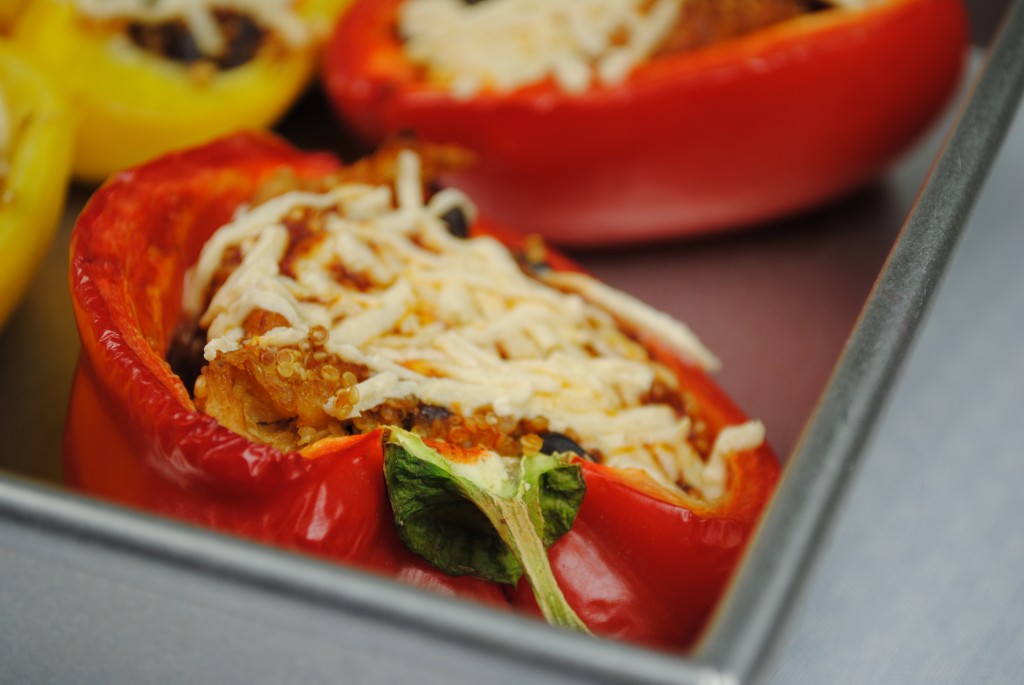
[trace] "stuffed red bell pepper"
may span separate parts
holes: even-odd
[[[712,0],[611,0],[534,2],[530,0],[358,0],[339,24],[326,53],[323,73],[327,90],[343,121],[369,145],[398,131],[413,130],[424,140],[457,144],[476,152],[478,163],[446,179],[471,195],[486,214],[511,225],[525,225],[560,243],[593,244],[699,233],[762,221],[829,200],[874,177],[915,139],[949,98],[960,73],[967,43],[965,13],[960,0],[751,0],[723,3]]]
[[[156,161],[113,177],[86,206],[72,236],[71,287],[82,347],[66,426],[66,470],[70,480],[88,492],[263,541],[311,552],[436,590],[542,615],[553,624],[669,649],[689,646],[718,599],[777,478],[779,468],[757,421],[748,421],[705,375],[716,360],[684,326],[581,273],[536,239],[520,239],[480,218],[466,195],[429,182],[443,169],[466,162],[458,149],[392,147],[346,168],[325,155],[300,153],[267,135],[246,134]]]

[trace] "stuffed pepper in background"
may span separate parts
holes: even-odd
[[[65,90],[78,119],[74,174],[79,180],[100,181],[112,172],[176,148],[197,144],[240,128],[262,127],[275,123],[306,86],[314,68],[319,47],[346,0],[214,0],[184,3],[171,0],[34,0],[25,6],[14,26],[13,39]]]
[[[686,327],[575,270],[536,238],[520,239],[477,216],[471,201],[458,190],[438,190],[431,178],[465,159],[458,149],[389,147],[348,168],[321,154],[300,153],[267,134],[243,134],[114,175],[86,206],[72,234],[71,289],[83,349],[73,388],[65,440],[65,470],[72,483],[91,493],[248,537],[311,552],[435,590],[540,615],[556,625],[678,651],[690,645],[713,608],[777,479],[778,467],[759,422],[747,420],[705,375],[717,362]]]
[[[45,76],[5,40],[0,39],[0,327],[6,319],[27,287],[53,236],[63,209],[71,162],[72,127],[66,103]]]
[[[828,200],[872,178],[912,142],[949,99],[962,69],[968,37],[962,0],[588,0],[482,0],[357,0],[338,26],[327,50],[323,72],[328,93],[345,123],[369,145],[397,131],[410,130],[429,141],[458,144],[476,152],[478,164],[445,179],[469,193],[487,214],[512,225],[526,225],[563,244],[591,244],[692,234],[763,221]]]

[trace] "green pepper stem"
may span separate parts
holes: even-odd
[[[481,508],[503,540],[512,550],[527,576],[532,590],[544,617],[550,624],[591,634],[586,625],[570,606],[556,580],[543,541],[531,520],[527,504],[520,499],[489,498]]]
[[[570,528],[586,487],[577,467],[562,464],[552,456],[525,455],[514,474],[504,462],[479,462],[475,469],[464,466],[455,474],[452,463],[414,434],[392,427],[385,436],[385,476],[399,534],[408,547],[441,569],[458,576],[468,572],[490,581],[514,583],[525,573],[543,616],[550,624],[591,634],[587,627],[567,601],[555,578],[546,547]],[[479,522],[474,511],[473,523],[460,526],[452,506],[453,491],[487,518],[493,529],[486,532],[486,541],[481,539]],[[571,477],[553,481],[556,468],[569,469]],[[438,506],[445,511],[447,527],[437,528]],[[491,554],[497,559],[481,558]]]

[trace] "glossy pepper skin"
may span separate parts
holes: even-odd
[[[209,236],[268,179],[284,170],[301,177],[320,176],[338,167],[330,156],[299,153],[268,135],[245,134],[164,158],[113,177],[88,203],[72,235],[71,291],[83,347],[70,402],[65,439],[65,470],[71,483],[95,495],[248,537],[324,556],[439,591],[531,613],[536,610],[528,591],[464,577],[448,577],[408,551],[397,538],[385,490],[380,433],[322,441],[298,454],[284,454],[231,433],[195,409],[184,386],[163,359],[180,313],[182,276]],[[661,648],[680,649],[690,645],[717,599],[778,476],[778,464],[767,446],[729,457],[730,494],[708,505],[670,494],[641,476],[583,463],[588,492],[573,529],[549,550],[563,590],[594,632]],[[697,418],[714,427],[742,420],[742,415],[700,370],[665,356],[701,404]]]
[[[26,5],[14,25],[13,38],[66,93],[79,122],[74,155],[74,176],[85,181],[101,181],[113,172],[178,148],[194,145],[242,128],[259,128],[275,123],[306,86],[315,66],[317,47],[315,42],[301,49],[263,50],[242,66],[201,76],[187,66],[132,46],[122,32],[81,19],[71,3],[58,0],[34,0]],[[304,16],[329,25],[347,0],[308,0],[300,6]]]
[[[489,216],[512,225],[526,225],[561,244],[601,244],[690,235],[760,222],[829,200],[871,179],[911,143],[948,100],[960,74],[968,37],[962,0],[896,0],[862,11],[833,10],[814,13],[695,51],[659,57],[639,66],[622,85],[593,87],[582,95],[566,94],[548,82],[501,94],[483,92],[467,100],[455,99],[438,86],[427,84],[404,56],[395,29],[396,9],[403,0],[358,0],[340,22],[327,49],[323,71],[326,88],[343,121],[370,145],[397,131],[412,130],[428,141],[456,143],[477,152],[478,165],[448,180],[465,190]]]
[[[5,106],[9,137],[4,170],[0,169],[0,327],[5,321],[24,291],[50,243],[62,212],[71,163],[72,125],[65,101],[47,78],[27,60],[26,56],[5,40],[0,40],[0,92]]]

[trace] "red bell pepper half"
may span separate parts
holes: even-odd
[[[326,155],[299,152],[267,134],[242,134],[116,174],[93,196],[80,217],[72,236],[70,281],[82,351],[72,391],[65,437],[66,474],[71,484],[98,496],[253,539],[330,558],[433,590],[533,613],[538,608],[524,580],[516,587],[465,576],[449,576],[409,550],[398,536],[385,482],[384,430],[357,437],[324,440],[299,453],[286,453],[245,440],[196,410],[185,386],[165,359],[180,316],[183,272],[195,261],[203,243],[267,182],[282,174],[311,179],[337,170],[338,162]],[[550,566],[569,605],[592,633],[678,651],[692,643],[722,591],[778,475],[778,464],[767,445],[727,457],[730,488],[725,496],[706,504],[667,491],[638,474],[581,462],[587,492],[569,530],[549,548]],[[715,429],[745,419],[700,369],[661,354],[697,402],[695,416]]]
[[[487,215],[511,226],[526,226],[561,244],[599,244],[703,233],[763,221],[827,201],[871,179],[910,144],[948,100],[961,72],[968,36],[962,0],[889,0],[861,10],[831,10],[812,13],[696,50],[658,56],[641,65],[619,86],[593,86],[581,94],[566,93],[550,80],[503,93],[484,91],[468,99],[455,98],[442,86],[425,82],[421,69],[406,59],[395,25],[400,0],[358,0],[339,23],[327,50],[322,71],[327,92],[345,124],[369,145],[399,131],[411,130],[427,141],[458,144],[477,153],[478,164],[447,179],[467,192]]]

